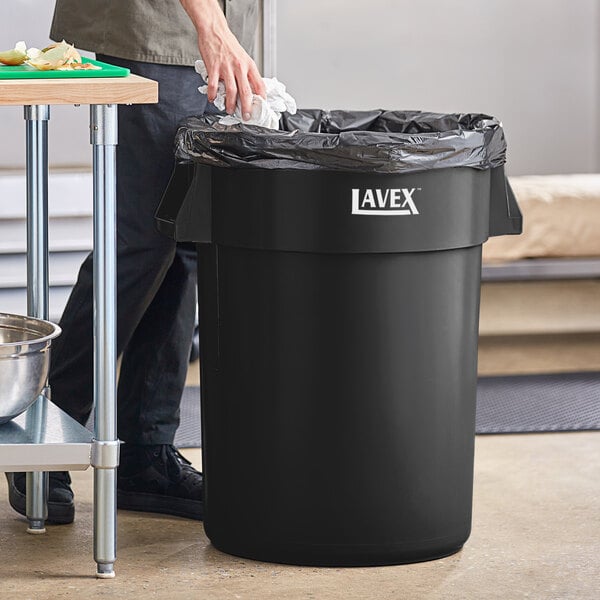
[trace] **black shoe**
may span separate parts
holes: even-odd
[[[203,475],[191,466],[190,462],[186,459],[171,445],[161,445],[145,446],[124,444],[121,448],[121,457],[117,480],[117,507],[120,509],[167,514],[201,521],[203,517]]]
[[[50,472],[49,475],[47,508],[48,506],[48,516],[46,522],[50,524],[69,524],[73,522],[75,510],[74,505],[74,495],[70,486],[71,480],[68,472]],[[23,516],[26,516],[26,473],[6,473],[9,490],[9,502],[12,508]]]

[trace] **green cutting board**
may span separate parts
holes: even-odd
[[[130,74],[129,69],[112,65],[98,61],[86,58],[82,58],[82,62],[87,63],[91,63],[102,68],[95,70],[52,71],[41,71],[25,64],[17,66],[12,66],[0,65],[0,79],[38,79],[61,78],[79,78],[102,77],[124,77]]]

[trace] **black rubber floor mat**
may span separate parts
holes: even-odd
[[[476,429],[477,433],[510,433],[594,430],[600,429],[600,373],[582,373],[489,377],[479,378],[478,391]]]
[[[196,448],[201,447],[200,397],[200,388],[197,386],[186,386],[184,390],[181,403],[180,412],[180,425],[175,436],[175,445],[180,448]]]
[[[600,429],[600,373],[570,373],[563,374],[487,377],[479,378],[476,423],[476,433],[481,434],[595,430]],[[200,392],[198,387],[187,387],[184,392],[181,408],[181,423],[174,442],[179,447],[201,447],[200,410]]]

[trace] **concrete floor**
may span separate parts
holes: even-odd
[[[92,470],[73,474],[77,499],[77,513],[74,525],[49,527],[46,536],[32,536],[25,534],[25,522],[7,506],[5,479],[0,480],[0,599],[11,600],[121,598],[278,600],[287,599],[443,600],[500,599],[579,600],[600,598],[600,432],[477,436],[476,445],[473,533],[461,553],[429,563],[378,568],[305,568],[257,562],[224,555],[209,545],[201,523],[120,511],[117,577],[113,580],[96,581],[92,552]],[[190,450],[185,453],[200,467],[200,450]]]

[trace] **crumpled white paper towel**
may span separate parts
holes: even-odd
[[[251,111],[251,119],[243,120],[239,98],[233,115],[227,115],[220,118],[219,123],[225,125],[232,125],[241,123],[247,125],[255,125],[278,130],[281,113],[286,112],[295,115],[297,108],[296,101],[286,90],[286,86],[275,78],[263,78],[266,90],[266,100],[255,93],[252,98]],[[220,111],[225,111],[226,92],[224,83],[219,81],[216,98],[214,104]],[[195,64],[195,69],[207,82],[208,76],[203,60],[197,60]],[[208,85],[198,87],[200,93],[207,94]]]

